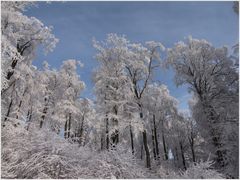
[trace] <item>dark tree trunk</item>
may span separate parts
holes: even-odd
[[[45,117],[47,112],[48,108],[45,106],[43,110],[43,115],[40,117],[42,118],[40,122],[40,128],[42,128]]]
[[[18,59],[14,58],[12,59],[11,70],[9,70],[6,76],[6,79],[9,80],[10,80],[10,79],[13,75],[14,74],[14,70],[18,62]],[[17,44],[17,48],[18,54],[19,52],[21,56],[22,56],[24,52],[27,48],[31,46],[31,44],[28,44],[32,41],[29,41],[25,43],[21,46],[18,42]],[[3,89],[1,90],[1,94],[5,92],[9,87],[5,89]]]
[[[153,154],[155,161],[156,159],[156,155],[155,144],[154,131],[152,128],[152,142]]]
[[[40,123],[40,128],[42,128],[43,124],[43,120],[41,120]],[[44,119],[44,118],[43,117],[43,119]]]
[[[27,87],[26,87],[23,93],[22,98],[18,106],[18,109],[16,119],[20,118],[19,117],[19,115],[18,115],[20,111],[23,101],[23,99],[27,91]]]
[[[195,151],[194,152],[194,147],[192,145],[191,149],[192,151],[192,156],[194,164],[196,162]]]
[[[176,146],[175,150],[175,154],[177,162],[179,160],[178,155],[178,151]]]
[[[101,134],[101,150],[103,150],[104,146],[104,136],[105,135]]]
[[[79,129],[75,128],[74,134],[73,137],[74,135],[73,142],[78,142],[77,137],[78,139],[78,130]]]
[[[168,152],[166,144],[165,137],[164,127],[163,120],[161,121],[162,125],[162,143],[163,141],[164,154],[165,160],[168,160]]]
[[[220,142],[220,138],[218,137],[215,136],[217,135],[212,135],[213,146],[214,145],[216,149],[216,154],[217,158],[216,156],[215,161],[218,163],[216,164],[218,168],[220,168],[224,167],[224,158],[223,151],[219,149],[222,146]],[[212,134],[214,134],[213,132]]]
[[[68,138],[70,138],[71,124],[71,113],[69,113],[69,117],[68,126]]]
[[[149,148],[148,148],[147,133],[145,129],[144,130],[142,133],[143,137],[143,144],[145,152],[146,158],[146,166],[147,168],[151,168],[151,162]],[[140,118],[143,119],[143,114],[144,113],[140,112]],[[142,104],[138,104],[140,109],[142,108],[141,105]]]
[[[68,120],[66,120],[64,130],[64,138],[66,139],[67,138],[68,124]]]
[[[116,131],[112,134],[111,135],[111,141],[113,146],[115,147],[117,144],[119,140],[119,135],[118,130],[114,130]]]
[[[216,129],[217,124],[215,118],[213,118],[217,116],[214,116],[212,111],[214,111],[213,109],[210,114],[211,114],[210,119],[211,117],[211,128],[210,133],[212,138],[212,142],[216,149],[215,153],[216,155],[215,162],[216,160],[216,167],[220,169],[225,166],[224,159],[224,154],[223,150],[220,150],[222,146],[222,144],[220,138],[222,131],[221,133],[219,129]]]
[[[147,168],[151,168],[151,163],[150,154],[148,146],[147,135],[145,128],[143,132],[142,131],[143,139],[143,143],[145,151],[146,159],[146,166]],[[143,119],[143,114],[144,113],[140,112],[140,118]],[[141,108],[141,104],[139,104],[140,110]]]
[[[142,161],[143,157],[143,142],[141,145],[141,151],[140,158]]]
[[[45,96],[44,101],[45,103],[43,111],[43,115],[40,117],[42,118],[40,122],[40,128],[42,128],[44,121],[45,118],[48,110],[49,100],[50,102],[50,97],[46,98]]]
[[[174,157],[175,167],[179,167],[179,160],[178,155],[178,151],[177,147],[175,147],[173,153],[174,153]]]
[[[80,128],[79,135],[79,145],[82,145],[83,131],[84,117],[85,116],[83,116]]]
[[[13,99],[11,97],[10,105],[9,103],[7,114],[5,116],[4,122],[7,121],[8,118],[10,113],[13,102]]]
[[[134,145],[133,136],[131,124],[130,125],[130,138],[131,142],[132,154],[134,154]]]
[[[109,148],[109,129],[108,118],[106,118],[106,145],[107,151]]]
[[[12,105],[13,103],[13,95],[15,87],[15,83],[14,82],[13,88],[11,94],[11,100],[9,104],[7,112],[5,116],[4,122],[6,122],[10,114]],[[4,128],[4,123],[3,126]]]
[[[47,98],[44,99],[45,102],[45,106],[43,110],[43,115],[40,117],[42,118],[40,122],[40,128],[42,128],[45,117],[47,113],[48,107],[47,108],[49,100],[49,97],[47,101]]]
[[[32,108],[31,106],[31,110],[28,111],[27,117],[29,122],[31,121],[32,117]]]
[[[192,159],[195,164],[196,160],[194,148],[194,140],[191,132],[191,137],[189,137],[189,141],[192,154]]]
[[[14,70],[17,64],[18,60],[17,59],[13,59],[11,66],[12,70],[10,71],[8,71],[6,78],[7,80],[11,80],[10,79],[14,73]]]
[[[24,52],[26,49],[26,48],[30,47],[30,46],[29,42],[31,41],[29,41],[25,43],[21,46],[18,42],[17,44],[17,48],[18,54],[19,52],[21,56],[22,56]],[[7,73],[6,79],[9,80],[10,80],[10,79],[14,73],[14,70],[18,62],[18,59],[14,58],[11,65],[12,70]]]
[[[162,138],[164,151],[165,160],[168,160],[168,153],[166,145],[164,132],[162,132]]]
[[[120,143],[119,142],[119,132],[120,131],[116,130],[116,144]]]
[[[158,142],[157,130],[156,125],[155,119],[155,115],[153,115],[153,119],[154,129],[155,145],[156,149],[156,153],[157,159],[160,159],[159,153]]]
[[[29,129],[32,117],[32,105],[30,110],[28,110],[27,119],[27,124],[28,122],[27,126],[27,130],[26,128],[27,132]]]
[[[216,126],[218,126],[218,118],[219,118],[214,108],[210,105],[209,104],[204,98],[201,98],[202,103],[204,108],[204,111],[207,116],[210,128],[210,135],[212,139],[212,143],[215,147],[214,154],[215,152],[216,158],[214,159],[216,163],[215,162],[215,167],[219,169],[220,169],[225,166],[224,159],[224,154],[223,150],[221,150],[222,145],[221,140],[220,138],[222,133],[220,129],[216,129]]]
[[[182,159],[183,167],[185,170],[187,169],[186,166],[185,156],[184,155],[182,143],[180,141],[180,147]]]
[[[115,130],[114,133],[111,134],[111,143],[113,146],[114,148],[116,146],[119,141],[119,137],[118,124],[118,120],[116,119],[111,120],[113,121]],[[114,114],[117,115],[118,113],[118,111],[117,106],[114,106],[113,111],[114,109]]]
[[[145,129],[142,133],[143,137],[143,143],[145,151],[146,157],[146,166],[147,168],[151,168],[150,155],[150,154],[147,141],[147,134]]]

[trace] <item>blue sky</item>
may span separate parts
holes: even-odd
[[[81,79],[85,82],[87,86],[82,95],[89,98],[93,98],[92,88],[94,84],[91,82],[92,72],[97,66],[94,56],[96,52],[92,46],[92,38],[94,37],[98,40],[104,40],[107,33],[116,33],[120,35],[126,35],[128,39],[132,42],[159,41],[167,48],[171,48],[177,42],[182,40],[190,35],[194,38],[206,39],[217,47],[225,45],[231,48],[238,40],[238,18],[232,9],[233,2],[63,2],[53,2],[51,3],[39,2],[37,7],[33,7],[24,13],[27,15],[36,17],[41,20],[45,25],[54,27],[53,33],[60,41],[54,51],[45,56],[42,51],[38,51],[34,65],[40,68],[42,63],[45,59],[53,67],[59,68],[63,60],[72,59],[81,60],[84,64],[83,68],[78,69]],[[174,74],[171,70],[159,70],[156,74],[157,79],[168,86],[170,93],[180,101],[179,109],[188,109],[187,101],[191,96],[188,92],[186,86],[176,87],[173,80]]]

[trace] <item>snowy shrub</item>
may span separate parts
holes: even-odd
[[[2,149],[2,177],[5,178],[77,178],[77,165],[78,161],[77,158],[80,152],[77,150],[79,149],[77,145],[71,145],[65,140],[58,136],[52,132],[46,130],[42,131],[30,132],[24,131],[12,134],[12,139],[8,141]]]
[[[71,143],[58,135],[57,134],[46,129],[42,130],[32,129],[32,131],[27,131],[21,126],[15,128],[15,131],[10,131],[11,127],[7,126],[2,134],[2,138],[4,145],[2,148],[2,178],[146,178],[153,177],[148,170],[143,167],[140,162],[133,157],[130,151],[127,151],[122,148],[118,148],[114,150],[104,151],[99,152],[91,150],[87,147],[79,147],[79,145]]]
[[[183,171],[179,177],[179,178],[184,179],[223,179],[224,177],[223,175],[212,168],[213,163],[212,161],[208,161],[202,162],[201,160],[201,162],[194,164],[192,164],[184,173]]]
[[[142,166],[140,162],[133,157],[130,151],[123,150],[123,148],[119,149],[118,148],[114,150],[113,150],[97,152],[96,151],[86,156],[87,151],[83,149],[82,154],[83,152],[82,157],[78,163],[82,164],[80,169],[79,170],[79,174],[80,174],[79,178],[118,178],[122,179],[129,178],[150,178],[154,176],[155,175],[150,174],[147,169]]]
[[[177,172],[174,171],[170,168],[168,168],[163,166],[159,166],[161,167],[157,169],[157,172],[156,172],[159,177],[160,178],[169,179],[176,178],[178,176]]]
[[[198,163],[194,163],[190,165],[190,167],[185,171],[181,171],[183,170],[178,171],[171,166],[171,165],[167,163],[163,163],[157,171],[157,176],[158,174],[159,178],[170,179],[223,179],[225,178],[222,174],[218,172],[212,167],[213,163],[213,162],[208,160],[204,162],[202,161]]]

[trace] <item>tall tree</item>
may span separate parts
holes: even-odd
[[[119,134],[125,127],[129,125],[129,120],[124,118],[125,114],[124,110],[129,106],[129,102],[131,102],[132,97],[131,88],[131,84],[126,75],[124,71],[124,64],[123,59],[127,53],[127,40],[123,38],[119,38],[111,33],[107,38],[106,42],[100,43],[94,40],[93,44],[98,52],[96,58],[100,64],[100,66],[95,72],[94,78],[95,84],[95,90],[97,97],[97,111],[99,114],[99,116],[105,124],[105,130],[106,144],[107,150],[110,142],[111,147],[116,146],[119,141]]]
[[[142,134],[144,149],[145,149],[146,165],[149,169],[151,166],[150,153],[148,145],[146,126],[146,120],[144,123],[143,104],[142,99],[143,95],[145,92],[148,85],[153,77],[153,74],[154,68],[158,67],[160,63],[160,55],[158,49],[159,49],[163,50],[164,48],[161,43],[150,41],[146,43],[146,47],[145,47],[140,44],[130,44],[129,47],[131,51],[130,52],[124,60],[125,60],[125,66],[127,74],[131,81],[133,87],[132,90],[134,94],[134,100],[138,107],[140,116],[140,120],[142,121],[143,125],[143,130]]]
[[[51,28],[44,26],[41,21],[35,18],[31,18],[24,15],[23,12],[25,9],[33,4],[32,2],[21,2],[7,1],[1,3],[1,25],[2,39],[1,43],[2,51],[1,55],[2,71],[2,83],[3,85],[1,90],[2,100],[2,111],[5,115],[4,116],[4,121],[11,120],[15,120],[23,117],[27,114],[24,109],[29,99],[33,93],[33,79],[36,70],[32,64],[34,57],[36,51],[40,45],[43,45],[45,52],[52,51],[58,41],[55,37],[51,32]]]
[[[176,46],[168,51],[168,56],[167,61],[176,72],[175,78],[177,85],[188,84],[190,89],[196,96],[198,100],[194,108],[196,121],[202,134],[205,138],[205,140],[211,142],[212,146],[208,146],[210,151],[215,154],[216,168],[227,170],[225,171],[228,175],[228,168],[229,164],[224,157],[229,153],[238,152],[237,140],[235,143],[233,139],[238,139],[238,131],[233,129],[238,126],[238,113],[234,110],[239,108],[236,100],[238,97],[238,75],[234,65],[230,58],[228,56],[228,52],[226,47],[219,48],[215,48],[205,40],[200,40],[189,38],[186,43],[182,42],[177,43]],[[228,134],[232,134],[232,138],[230,140]],[[234,164],[238,164],[235,160]],[[231,107],[231,111],[228,107]]]

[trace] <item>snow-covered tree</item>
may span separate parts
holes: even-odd
[[[164,152],[162,156],[162,160],[168,160],[169,149],[168,144],[171,142],[168,142],[169,136],[168,132],[169,130],[169,119],[177,110],[177,100],[173,97],[171,96],[169,91],[165,85],[160,85],[156,83],[152,84],[151,84],[147,87],[146,92],[143,97],[143,106],[145,110],[146,108],[149,114],[148,121],[149,126],[151,124],[153,125],[149,127],[152,132],[153,149],[153,153],[154,157],[160,158],[160,156],[159,145],[163,152]]]
[[[216,166],[224,169],[228,172],[226,169],[230,164],[225,158],[228,153],[238,152],[238,142],[235,140],[238,139],[238,131],[234,128],[238,128],[238,113],[236,109],[238,109],[238,104],[237,100],[238,94],[238,75],[232,61],[228,56],[228,52],[226,47],[218,48],[214,48],[210,43],[205,40],[198,40],[190,37],[186,42],[180,42],[176,44],[174,48],[168,50],[168,56],[167,61],[176,72],[175,79],[177,85],[188,84],[190,90],[195,94],[198,101],[195,106],[194,110],[197,115],[195,118],[200,130],[202,131],[202,136],[204,136],[206,141],[210,141],[212,146],[208,147],[215,156]]]
[[[1,23],[2,39],[1,43],[2,49],[2,69],[5,71],[2,71],[2,81],[4,85],[1,91],[2,93],[6,91],[14,82],[15,78],[12,78],[14,73],[17,71],[19,71],[18,68],[22,63],[26,65],[30,66],[36,51],[37,47],[41,44],[43,44],[46,53],[52,51],[58,41],[51,32],[52,28],[44,26],[41,21],[33,17],[28,17],[23,14],[23,11],[29,6],[33,4],[32,2],[22,2],[6,1],[2,2],[1,9]]]
[[[1,92],[2,98],[2,114],[5,114],[1,117],[5,123],[9,119],[22,119],[22,115],[26,116],[23,109],[32,94],[33,86],[33,79],[35,72],[35,68],[31,65],[36,51],[40,44],[44,46],[46,52],[51,51],[55,46],[58,40],[54,36],[51,32],[51,28],[45,27],[42,22],[35,18],[34,17],[30,18],[24,15],[23,12],[25,9],[33,4],[32,2],[22,2],[6,1],[1,3],[1,26],[2,38],[1,45],[2,49],[1,58],[2,72],[1,76],[2,86]]]
[[[127,106],[125,99],[127,99],[129,103],[134,105],[138,110],[136,112],[140,114],[139,122],[144,126],[144,119],[142,106],[142,102],[141,102],[143,94],[151,79],[153,75],[153,69],[159,66],[159,58],[158,48],[163,49],[162,43],[157,43],[152,41],[146,43],[146,48],[140,44],[131,43],[123,36],[118,36],[115,34],[109,34],[106,42],[101,45],[95,42],[95,46],[100,53],[98,54],[97,59],[101,61],[102,66],[100,71],[98,73],[101,78],[97,78],[101,85],[100,84],[101,89],[99,93],[102,98],[101,102],[107,103],[105,105],[100,107],[106,107],[109,103],[112,108],[117,107],[113,104],[120,100],[118,99],[116,102],[116,92],[121,92],[123,99],[119,101],[122,103],[124,102]],[[146,153],[146,166],[150,168],[150,156],[147,139],[147,135],[146,128],[143,128],[143,132],[142,132],[144,148]],[[130,122],[130,132],[132,151],[134,153],[133,137],[132,132],[132,125]],[[104,114],[106,120],[106,130],[108,135],[108,117]],[[108,106],[107,111],[111,110]],[[104,113],[110,113],[105,110]],[[113,101],[108,103],[105,101]],[[125,96],[130,94],[130,97]],[[108,143],[108,136],[107,138],[107,145]],[[116,116],[116,109],[115,114]]]
[[[145,43],[146,47],[140,44],[130,44],[129,47],[131,51],[130,51],[125,59],[125,67],[129,78],[130,78],[133,88],[132,90],[134,94],[134,102],[137,104],[141,123],[143,123],[143,129],[142,133],[144,150],[145,150],[146,160],[146,165],[147,167],[151,167],[150,158],[150,154],[148,144],[146,126],[146,120],[144,123],[144,117],[142,103],[142,97],[145,92],[148,85],[151,81],[153,77],[153,74],[154,68],[158,67],[160,63],[160,58],[159,49],[164,51],[164,48],[162,44],[158,42],[150,41]]]
[[[98,52],[96,58],[101,66],[95,71],[94,79],[95,83],[95,92],[97,96],[97,111],[99,119],[105,124],[104,133],[102,131],[102,137],[101,144],[105,143],[108,150],[110,145],[115,146],[119,141],[119,133],[122,133],[123,131],[130,124],[129,117],[125,119],[126,111],[124,111],[128,108],[132,98],[131,84],[125,72],[124,58],[128,52],[128,42],[125,38],[119,37],[114,34],[109,34],[105,43],[100,43],[94,40],[94,46]]]

